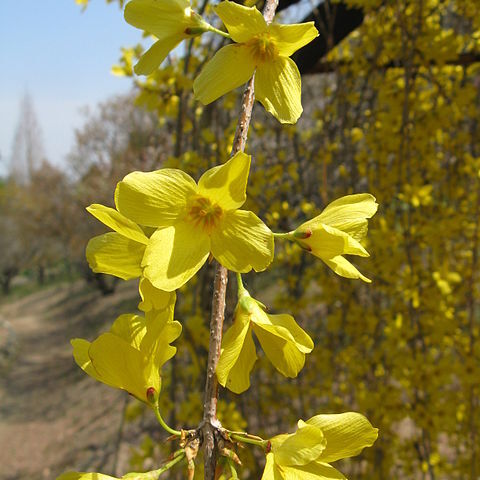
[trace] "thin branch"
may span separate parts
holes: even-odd
[[[204,403],[204,413],[202,425],[202,432],[205,451],[204,460],[204,479],[209,480],[214,480],[217,460],[216,436],[221,425],[217,418],[218,383],[215,373],[220,355],[226,299],[226,293],[228,277],[228,270],[217,262],[216,266],[210,326],[210,337]],[[232,156],[240,151],[244,151],[254,103],[254,76],[248,83],[244,93],[231,154]],[[278,4],[278,0],[267,0],[263,14],[268,24],[272,21]]]

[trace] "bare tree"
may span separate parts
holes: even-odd
[[[20,112],[18,121],[13,140],[10,164],[10,175],[17,183],[22,184],[28,183],[31,179],[34,171],[39,168],[44,158],[44,150],[41,129],[36,116],[31,95],[27,91],[22,98],[20,104]]]

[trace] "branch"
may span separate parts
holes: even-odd
[[[213,298],[210,325],[210,337],[204,403],[204,414],[201,428],[205,450],[204,461],[204,479],[209,480],[214,480],[217,460],[217,438],[221,425],[217,418],[218,384],[215,372],[220,355],[226,298],[226,292],[228,277],[228,270],[217,262],[216,264]],[[244,151],[254,103],[254,75],[248,83],[244,93],[232,149],[231,156],[240,151]],[[272,21],[278,4],[278,0],[267,0],[263,14],[268,24]]]

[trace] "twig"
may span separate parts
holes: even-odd
[[[217,460],[216,441],[216,434],[221,425],[217,418],[218,384],[215,373],[220,355],[226,298],[226,290],[228,278],[228,270],[217,262],[215,272],[214,289],[212,301],[212,309],[210,325],[210,337],[204,401],[204,412],[203,421],[201,426],[205,451],[204,460],[204,479],[209,480],[214,480]],[[248,83],[244,93],[231,154],[232,156],[240,151],[244,151],[254,103],[254,76]],[[272,22],[279,0],[267,0],[263,14],[267,23]]]

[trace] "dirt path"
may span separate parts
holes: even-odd
[[[59,286],[33,294],[20,300],[0,305],[0,317],[7,321],[16,333],[17,354],[8,371],[0,373],[0,480],[32,480],[55,479],[58,474],[68,469],[98,471],[112,474],[116,445],[124,400],[124,394],[95,382],[84,374],[74,363],[69,340],[75,337],[93,339],[99,331],[107,329],[118,314],[134,309],[137,299],[137,291],[133,284],[122,283],[114,295],[103,297],[97,292],[87,289],[82,281],[73,285]]]

